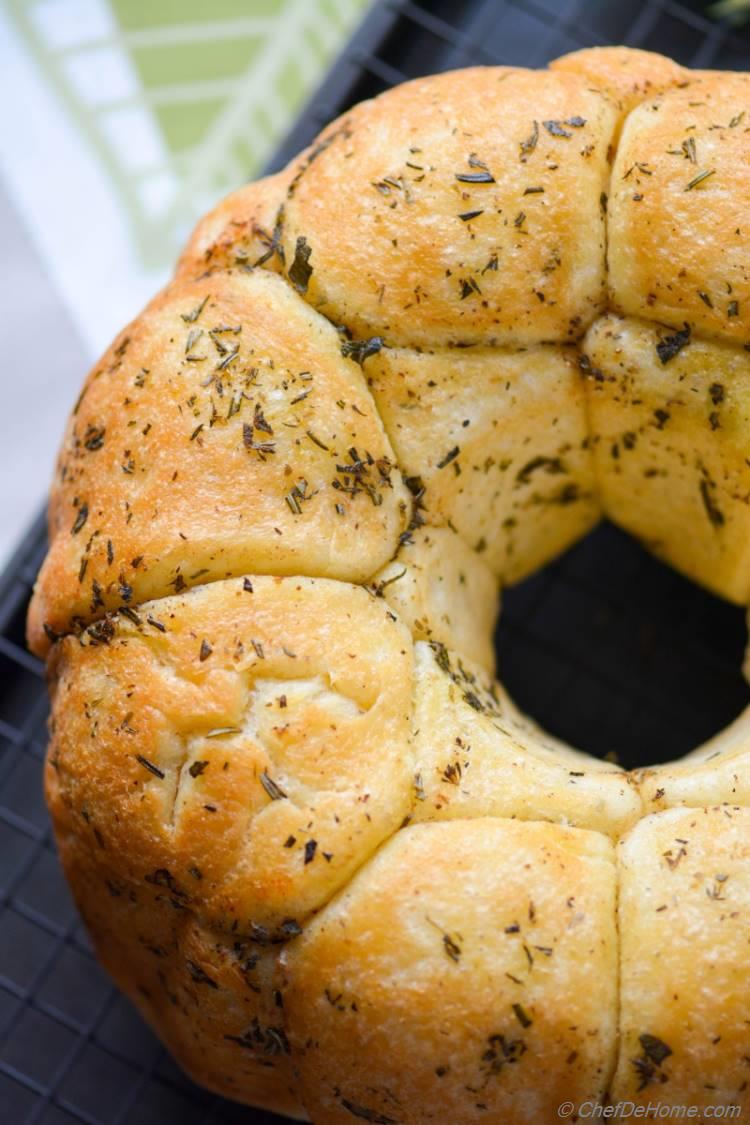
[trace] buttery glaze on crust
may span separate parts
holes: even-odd
[[[395,457],[357,365],[342,355],[336,330],[307,306],[282,279],[262,271],[222,271],[169,287],[119,339],[91,374],[68,425],[50,509],[51,548],[41,573],[30,625],[31,645],[43,653],[51,638],[118,606],[135,605],[199,583],[245,573],[316,574],[363,582],[392,556],[408,520],[409,495],[395,466]]]
[[[285,1002],[303,1098],[314,1121],[344,1125],[355,1117],[413,1125],[424,1122],[549,1121],[562,1100],[602,1096],[614,1065],[617,968],[613,847],[602,835],[571,828],[482,818],[408,827],[382,849],[374,860],[283,955]]]
[[[743,209],[750,185],[750,103],[747,76],[693,73],[648,52],[594,48],[556,61],[547,72],[481,68],[411,82],[351,111],[281,173],[232,194],[198,225],[172,281],[94,368],[69,425],[51,503],[51,547],[30,609],[30,644],[48,657],[54,704],[45,786],[63,864],[101,960],[195,1079],[232,1098],[321,1124],[550,1123],[563,1100],[749,1106],[743,979],[747,976],[750,712],[682,761],[630,773],[561,744],[520,713],[493,677],[498,590],[568,547],[605,513],[686,574],[735,602],[749,601],[750,299]]]
[[[671,59],[638,49],[615,49],[606,47],[582,49],[552,61],[549,66],[552,71],[579,75],[592,85],[606,93],[618,107],[623,118],[643,101],[664,93],[670,89],[692,80],[694,72],[682,67]]]
[[[294,173],[294,164],[282,172],[248,184],[230,194],[198,223],[178,263],[175,276],[179,278],[199,277],[211,270],[233,268],[249,269],[261,266],[278,273],[283,265],[276,236],[279,212]]]
[[[750,198],[750,167],[747,132],[750,109],[750,76],[743,74],[709,74],[634,109],[624,125],[613,170],[609,207],[609,282],[614,308],[626,314],[645,317],[682,329],[687,321],[694,333],[744,344],[750,340],[750,265],[746,251],[749,236],[746,199]]]
[[[734,1104],[747,1107],[747,1024],[743,1005],[736,1002],[745,994],[750,921],[750,809],[727,805],[709,808],[674,809],[644,818],[619,844],[619,899],[621,1030],[618,1064],[612,1087],[613,1100],[643,1100],[645,1090],[664,1104],[691,1104],[699,1107]]]
[[[594,526],[601,514],[594,487],[594,469],[587,432],[585,394],[578,365],[580,356],[574,349],[543,345],[519,351],[478,348],[472,350],[424,352],[383,348],[365,364],[369,383],[403,472],[422,482],[421,506],[428,521],[454,527],[505,585],[518,581],[569,546]]]
[[[184,595],[145,604],[131,617],[118,617],[105,637],[99,624],[58,645],[51,761],[72,810],[88,810],[84,823],[91,845],[116,854],[122,874],[134,881],[159,882],[158,871],[188,906],[197,895],[202,919],[227,932],[283,938],[340,887],[380,842],[396,830],[409,810],[413,770],[409,735],[414,657],[410,635],[386,606],[361,588],[324,580],[257,577],[205,585]]]
[[[407,83],[351,111],[329,135],[330,141],[296,183],[285,204],[282,243],[287,264],[300,252],[300,238],[312,268],[307,297],[316,308],[360,337],[383,336],[392,344],[429,347],[458,344],[528,344],[545,340],[574,341],[605,305],[604,216],[600,200],[608,179],[608,152],[617,116],[609,100],[577,76],[496,68],[474,68]]]
[[[605,514],[648,545],[651,550],[696,581],[741,605],[750,602],[750,467],[747,435],[750,431],[750,352],[735,345],[675,336],[672,330],[642,321],[610,315],[595,322],[585,338],[587,396],[597,482],[596,487]]]

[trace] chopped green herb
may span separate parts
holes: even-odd
[[[685,346],[689,344],[691,335],[691,326],[686,322],[683,329],[678,331],[659,340],[656,346],[656,350],[659,358],[664,365],[677,355]]]
[[[546,130],[553,136],[566,138],[570,138],[572,134],[564,128],[562,123],[557,120],[547,120],[542,122]]]
[[[704,478],[701,479],[699,487],[702,500],[710,523],[717,528],[723,526],[725,522],[725,517],[722,511],[718,507],[715,502],[711,492],[709,482]]]
[[[461,279],[460,284],[460,298],[462,301],[474,293],[481,295],[481,290],[478,284],[474,278],[471,277],[467,279]]]
[[[71,535],[75,535],[79,533],[86,523],[89,513],[88,505],[84,503],[79,506],[76,517],[71,529]]]
[[[436,467],[441,470],[457,458],[460,452],[460,447],[457,445],[450,450],[444,456],[439,462],[438,460]]]
[[[689,181],[684,190],[688,191],[692,190],[699,185],[715,174],[715,168],[702,171]]]
[[[192,311],[186,314],[181,314],[181,317],[185,323],[193,323],[198,320],[199,317],[208,300],[210,295],[207,295],[199,305],[195,307]]]
[[[552,458],[540,455],[533,458],[522,467],[516,474],[516,481],[521,484],[527,484],[531,479],[532,475],[540,469],[544,469],[546,473],[553,475],[560,474],[565,472],[565,468],[559,457]]]
[[[206,985],[214,989],[220,988],[216,981],[212,978],[196,963],[188,959],[186,963],[192,979],[196,983]]]
[[[383,348],[384,344],[383,338],[379,336],[375,336],[368,339],[357,341],[344,341],[341,345],[341,352],[344,357],[352,359],[360,365],[369,357],[376,354]]]
[[[539,131],[538,122],[534,119],[532,132],[527,139],[520,141],[520,151],[522,159],[526,159],[524,158],[535,149],[538,141]]]
[[[305,237],[301,236],[296,239],[295,255],[292,263],[288,271],[288,276],[297,291],[303,294],[307,292],[309,282],[313,269],[309,263],[312,251]]]
[[[456,181],[473,184],[491,184],[496,182],[494,177],[488,170],[475,173],[456,173]]]
[[[265,769],[260,776],[260,781],[271,800],[279,800],[287,798],[286,792],[270,777]]]
[[[513,1011],[522,1027],[527,1028],[532,1024],[532,1020],[525,1011],[523,1007],[520,1003],[513,1003],[512,1006]]]
[[[136,755],[136,760],[146,769],[155,776],[161,779],[165,779],[165,773],[145,757],[141,755]]]
[[[83,443],[85,448],[91,452],[97,451],[101,449],[104,443],[105,432],[105,428],[88,424]]]

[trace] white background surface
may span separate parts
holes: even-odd
[[[2,389],[0,423],[0,569],[40,507],[48,487],[61,430],[87,366],[86,351],[24,229],[4,186],[0,181],[0,353]]]

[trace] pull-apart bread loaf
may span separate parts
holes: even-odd
[[[546,563],[608,516],[694,580],[740,605],[750,601],[750,87],[748,75],[689,72],[659,55],[598,48],[556,60],[547,71],[481,67],[417,80],[352,109],[283,172],[232,194],[197,226],[170,284],[119,337],[90,374],[68,424],[50,504],[50,544],[29,615],[30,646],[48,659],[53,702],[46,786],[62,861],[101,960],[196,1080],[230,1097],[324,1125],[552,1122],[561,1101],[750,1106],[745,990],[750,963],[750,719],[740,720],[686,760],[630,773],[561,744],[520,714],[494,678],[493,632],[501,589]]]

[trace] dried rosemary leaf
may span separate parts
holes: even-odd
[[[288,271],[288,276],[297,291],[303,294],[307,292],[309,281],[314,268],[309,264],[312,250],[304,236],[297,237],[294,259]]]

